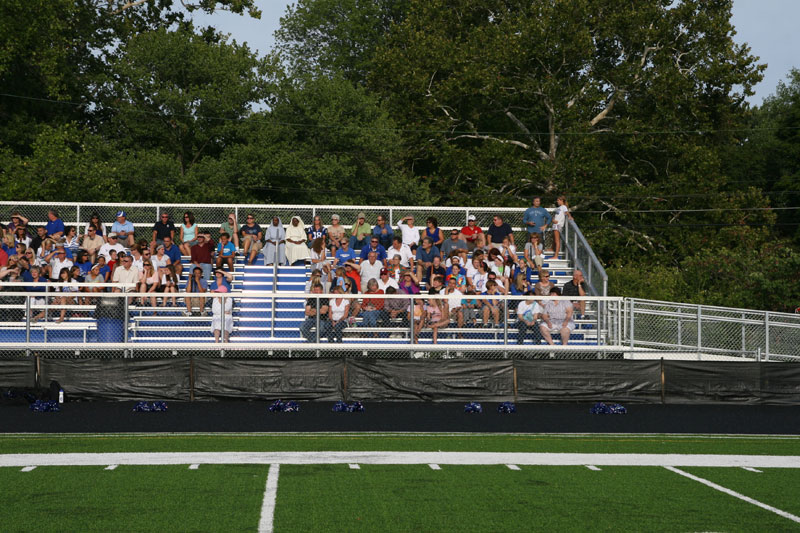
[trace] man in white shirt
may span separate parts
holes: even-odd
[[[401,231],[402,237],[402,243],[413,250],[419,245],[420,235],[419,230],[414,227],[414,219],[413,215],[407,215],[396,224]]]
[[[66,250],[63,243],[58,243],[55,250],[49,256],[50,273],[49,275],[51,280],[59,281],[60,272],[62,268],[70,268],[73,266],[73,262],[66,257]]]
[[[452,277],[448,281],[447,286],[444,290],[449,297],[448,300],[448,305],[451,321],[455,320],[459,328],[462,328],[464,324],[464,318],[461,307],[461,303],[463,294],[457,287],[456,279]],[[460,339],[464,334],[459,334]]]
[[[382,268],[379,274],[378,285],[379,289],[385,292],[388,287],[392,287],[399,291],[399,286],[397,280],[393,277],[389,276],[389,272],[386,268]]]
[[[125,254],[115,268],[112,280],[113,283],[135,284],[126,288],[126,292],[132,292],[136,290],[135,283],[139,282],[140,271],[132,265],[132,257]],[[114,288],[114,292],[122,292],[121,288]]]
[[[393,244],[387,251],[387,261],[392,259],[395,255],[400,257],[400,264],[405,267],[414,268],[414,256],[411,250],[403,241],[401,237],[397,236],[393,239]]]
[[[125,247],[118,242],[118,235],[114,232],[110,232],[107,237],[109,241],[103,245],[99,250],[98,255],[103,255],[106,259],[106,261],[110,261],[110,251],[115,250],[118,254],[125,251]]]
[[[517,327],[518,331],[517,340],[517,344],[522,344],[528,334],[532,339],[534,344],[541,344],[542,336],[537,321],[540,321],[544,311],[543,307],[532,298],[519,302],[517,309]]]
[[[366,287],[370,279],[379,280],[381,271],[384,267],[383,263],[377,260],[377,253],[373,251],[369,251],[367,260],[360,263],[361,286]]]

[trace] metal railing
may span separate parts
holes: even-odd
[[[590,290],[590,294],[594,296],[607,296],[608,278],[607,274],[599,260],[594,253],[588,242],[574,221],[568,217],[563,244],[567,259],[572,261],[574,268],[582,271]]]

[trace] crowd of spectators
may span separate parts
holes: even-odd
[[[427,217],[424,228],[416,225],[414,215],[404,215],[393,224],[383,215],[378,215],[376,226],[369,225],[366,212],[359,212],[350,226],[342,225],[339,215],[333,214],[328,225],[317,215],[307,228],[299,216],[292,216],[287,225],[276,215],[262,227],[251,212],[241,226],[232,212],[214,233],[199,226],[192,211],[183,211],[181,224],[175,225],[168,212],[161,212],[146,239],[136,240],[136,228],[121,209],[109,229],[97,213],[92,213],[85,227],[66,226],[55,209],[49,210],[46,223],[34,229],[22,212],[13,211],[10,222],[3,229],[0,257],[0,279],[41,283],[43,287],[26,286],[27,291],[44,292],[48,282],[58,282],[61,303],[91,303],[85,293],[124,289],[71,287],[76,283],[123,283],[125,290],[143,293],[137,304],[153,309],[177,306],[183,268],[189,268],[184,291],[193,294],[229,291],[236,257],[239,253],[251,265],[262,252],[264,264],[311,265],[312,275],[307,291],[338,295],[332,300],[306,305],[306,319],[300,331],[309,339],[315,337],[316,321],[321,318],[321,336],[339,342],[345,329],[361,317],[362,327],[377,328],[395,324],[406,328],[413,317],[415,338],[422,328],[430,327],[435,343],[442,328],[499,327],[506,316],[504,306],[523,308],[517,315],[518,343],[527,337],[552,343],[552,333],[558,332],[565,344],[577,318],[585,313],[585,301],[577,299],[574,305],[536,298],[560,293],[544,266],[544,234],[552,228],[555,258],[558,254],[566,218],[570,216],[565,197],[559,197],[557,212],[553,218],[537,197],[521,219],[527,233],[520,258],[512,226],[498,213],[487,228],[480,228],[474,215],[467,216],[466,226],[442,228],[435,217]],[[227,313],[227,303],[216,305],[216,297],[183,297],[186,315],[204,314],[210,302],[214,316]],[[571,281],[563,286],[564,296],[585,296],[588,292],[581,272],[576,271]],[[384,298],[387,294],[423,294],[440,297],[415,299],[415,306],[408,299]],[[522,302],[503,299],[504,295],[531,296]],[[214,335],[224,338],[230,333],[225,327]],[[67,319],[63,309],[58,320]]]

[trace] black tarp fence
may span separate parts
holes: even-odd
[[[603,401],[657,403],[717,403],[800,404],[800,363],[686,361],[676,360],[533,360],[512,359],[494,360],[408,360],[347,357],[307,359],[253,359],[181,357],[164,359],[46,358],[0,359],[0,390],[59,382],[72,399],[149,400],[170,400],[283,399],[314,400],[453,401],[457,400],[543,402],[576,401]]]

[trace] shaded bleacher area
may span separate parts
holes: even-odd
[[[207,304],[203,312],[188,316],[182,299],[191,265],[188,257],[183,256],[184,272],[180,279],[176,307],[163,307],[162,292],[157,295],[157,306],[141,305],[137,298],[132,298],[128,306],[127,339],[118,338],[104,327],[95,305],[70,305],[65,322],[56,322],[61,307],[50,303],[44,306],[32,306],[32,317],[45,308],[48,318],[26,324],[24,297],[4,297],[0,309],[0,342],[13,343],[27,342],[77,343],[115,342],[180,344],[213,342],[210,295],[206,298]],[[260,253],[253,265],[246,265],[243,256],[238,254],[233,273],[232,289],[228,296],[234,299],[230,343],[296,343],[300,345],[308,342],[300,333],[306,298],[303,294],[310,278],[311,266],[266,266]],[[439,330],[438,344],[484,344],[489,345],[518,343],[514,305],[509,308],[507,324],[485,325],[480,317],[460,329],[455,322]],[[393,320],[385,327],[365,327],[359,315],[344,331],[343,343],[409,344],[412,335],[407,321]],[[604,343],[598,335],[597,301],[589,301],[584,316],[576,320],[576,328],[570,336],[569,345],[595,345]],[[561,287],[572,278],[573,269],[563,256],[544,263],[557,287]],[[425,328],[420,332],[418,344],[429,344],[433,341],[431,328]],[[535,342],[528,336],[524,343],[531,346]],[[556,344],[560,343],[559,333],[552,335]],[[324,343],[329,340],[323,335],[319,340]],[[421,293],[427,293],[424,283]],[[102,296],[94,296],[96,303]]]

